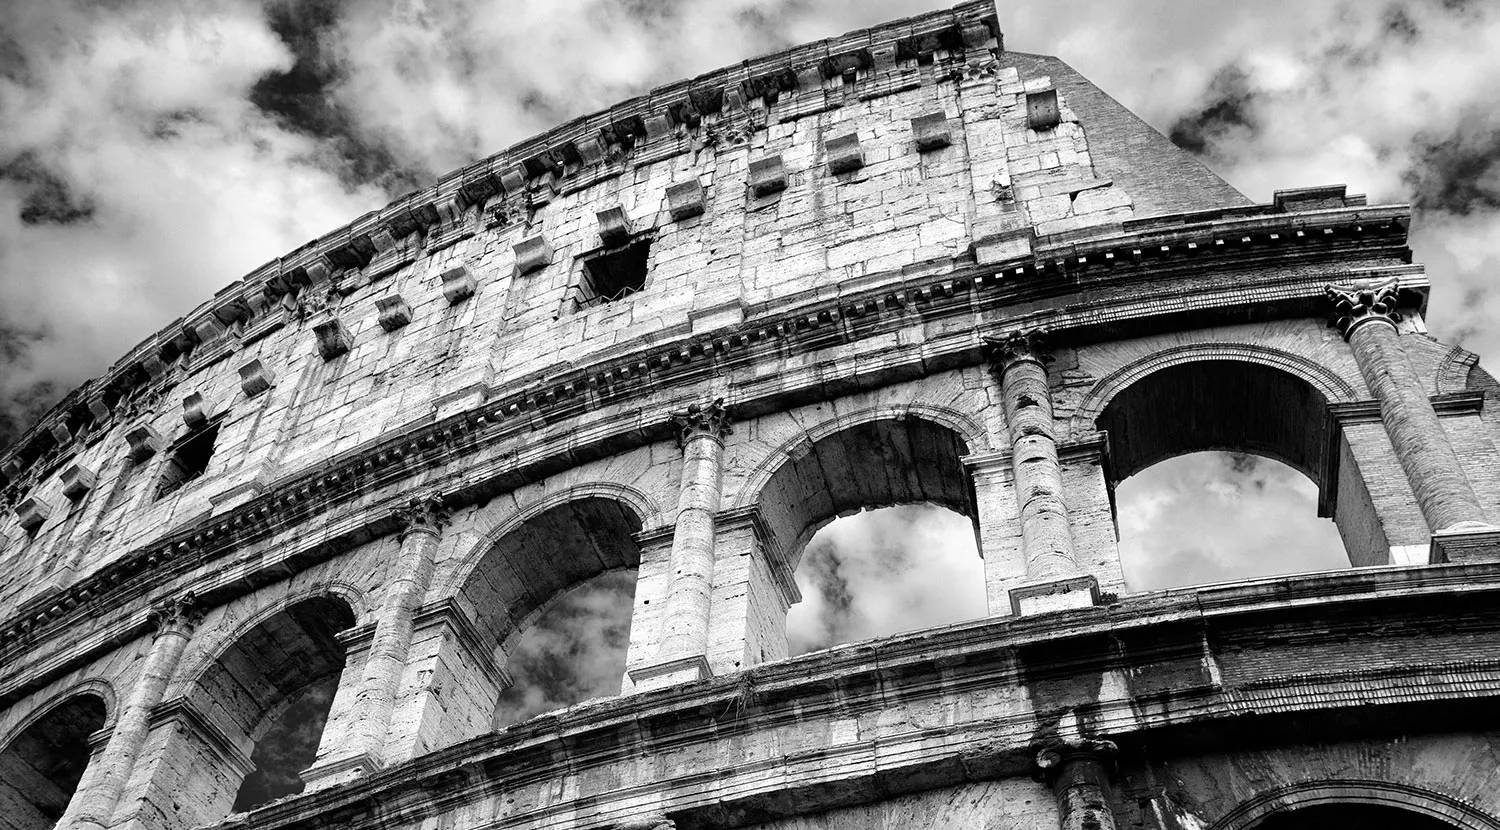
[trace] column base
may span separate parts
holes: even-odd
[[[1484,562],[1500,562],[1500,528],[1476,524],[1472,526],[1461,525],[1435,533],[1431,537],[1428,564],[1452,563],[1461,564]]]
[[[381,764],[376,759],[365,753],[342,757],[315,764],[302,772],[300,776],[308,792],[339,785],[364,777],[381,768]]]
[[[626,673],[637,691],[645,691],[712,678],[713,674],[704,655],[695,655],[690,657],[675,659],[649,666],[630,670]]]
[[[1013,589],[1009,593],[1013,613],[1018,616],[1032,615],[1094,606],[1098,604],[1099,595],[1098,580],[1091,574],[1048,582],[1028,585]]]

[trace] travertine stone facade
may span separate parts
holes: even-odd
[[[0,825],[22,828],[809,828],[813,827],[1250,828],[1332,804],[1402,810],[1460,827],[1500,827],[1495,701],[1500,692],[1499,386],[1469,352],[1426,335],[1427,276],[1406,247],[1407,206],[1372,206],[1338,186],[1285,191],[1254,205],[1057,59],[1006,50],[993,8],[982,2],[847,34],[664,87],[468,166],[236,281],[74,392],[0,460]],[[1279,458],[1311,478],[1349,553],[1350,570],[1141,594],[1123,582],[1112,488],[1175,454],[1227,448]],[[940,504],[973,521],[990,602],[987,619],[787,659],[785,622],[801,552],[818,527],[864,507]],[[637,573],[621,695],[506,726],[494,722],[519,637],[566,590],[623,568]],[[241,814],[232,811],[259,744],[283,712],[315,688],[333,700],[303,792]]]

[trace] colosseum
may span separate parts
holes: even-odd
[[[1256,205],[1057,58],[1008,51],[988,0],[822,40],[663,87],[500,151],[235,280],[74,391],[0,458],[0,826],[22,830],[615,828],[1217,830],[1363,827],[1500,828],[1500,403],[1475,354],[1426,334],[1428,278],[1406,244],[1411,211],[1326,186],[1281,191]],[[1283,461],[1317,485],[1317,509],[1336,524],[1349,568],[1185,588],[1132,591],[1121,571],[1114,486],[1161,460],[1201,450],[1235,450]],[[927,503],[961,513],[974,527],[989,613],[981,619],[789,656],[785,627],[800,556],[819,527],[863,508]],[[504,724],[497,717],[519,638],[576,585],[623,572],[635,589],[619,693]],[[296,712],[323,726],[292,787],[258,803],[243,796],[268,742]]]

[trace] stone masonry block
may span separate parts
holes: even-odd
[[[126,431],[125,437],[129,446],[129,454],[132,460],[139,462],[148,458],[159,450],[162,445],[161,439],[157,432],[148,424],[139,424]]]
[[[749,187],[754,196],[766,196],[784,190],[787,186],[787,180],[781,156],[779,154],[765,157],[751,161],[748,166],[749,176]]]
[[[93,470],[80,464],[74,463],[65,468],[60,476],[65,497],[75,502],[79,500],[96,485],[97,477]]]
[[[522,274],[531,273],[547,266],[551,262],[553,251],[551,245],[543,235],[536,235],[522,240],[513,246],[516,260],[517,271]]]
[[[1046,89],[1036,92],[1028,93],[1026,97],[1028,127],[1033,130],[1051,130],[1060,123],[1060,111],[1057,93],[1055,89]]]
[[[412,317],[412,312],[408,303],[398,294],[393,294],[388,296],[376,299],[376,304],[379,325],[387,332],[391,332],[410,324]]]
[[[864,165],[863,153],[857,133],[853,132],[828,139],[825,143],[828,169],[830,173],[837,174],[849,172],[858,169]]]
[[[33,496],[23,500],[16,505],[15,512],[22,527],[29,533],[33,533],[41,527],[52,512],[52,507],[39,497]]]
[[[48,431],[59,446],[64,446],[70,443],[73,437],[66,424],[61,420],[55,420],[48,426]]]
[[[208,421],[208,411],[210,407],[201,392],[195,391],[183,397],[183,419],[188,428],[197,429],[203,427]]]
[[[596,212],[599,225],[599,233],[601,241],[607,246],[619,245],[628,239],[631,233],[631,223],[622,206],[614,206]]]
[[[442,290],[445,298],[450,305],[454,305],[474,295],[478,284],[472,274],[466,266],[461,265],[444,272],[441,276]]]
[[[247,397],[254,397],[268,390],[274,381],[274,375],[258,358],[241,366],[239,370],[241,381],[240,385]]]
[[[325,315],[322,319],[315,323],[313,327],[319,352],[325,361],[331,360],[348,352],[351,346],[351,337],[347,329],[338,318],[332,315]]]
[[[695,178],[668,186],[666,193],[669,211],[673,221],[681,221],[703,214],[705,209],[705,192],[700,182]]]
[[[951,131],[947,115],[940,111],[926,114],[912,119],[912,125],[915,143],[918,150],[924,152],[938,149],[949,146],[951,142]]]

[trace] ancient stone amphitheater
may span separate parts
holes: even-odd
[[[1255,205],[1056,58],[1006,51],[992,7],[973,3],[788,50],[659,89],[485,159],[259,268],[149,339],[63,401],[0,460],[0,825],[9,828],[786,828],[1091,828],[1500,827],[1500,613],[1500,463],[1495,382],[1467,351],[1426,336],[1427,274],[1409,259],[1406,205],[1371,206],[1338,186],[1291,190]],[[1279,459],[1310,477],[1343,539],[1351,569],[1186,589],[1133,593],[1121,577],[1112,493],[1116,483],[1163,459],[1201,449],[1234,449]],[[858,508],[930,501],[972,519],[985,573],[986,619],[788,657],[784,627],[800,553],[815,529]],[[570,587],[615,569],[638,569],[622,693],[498,729],[494,715],[517,637]],[[337,683],[304,790],[241,813],[235,801],[259,744],[313,683]]]

